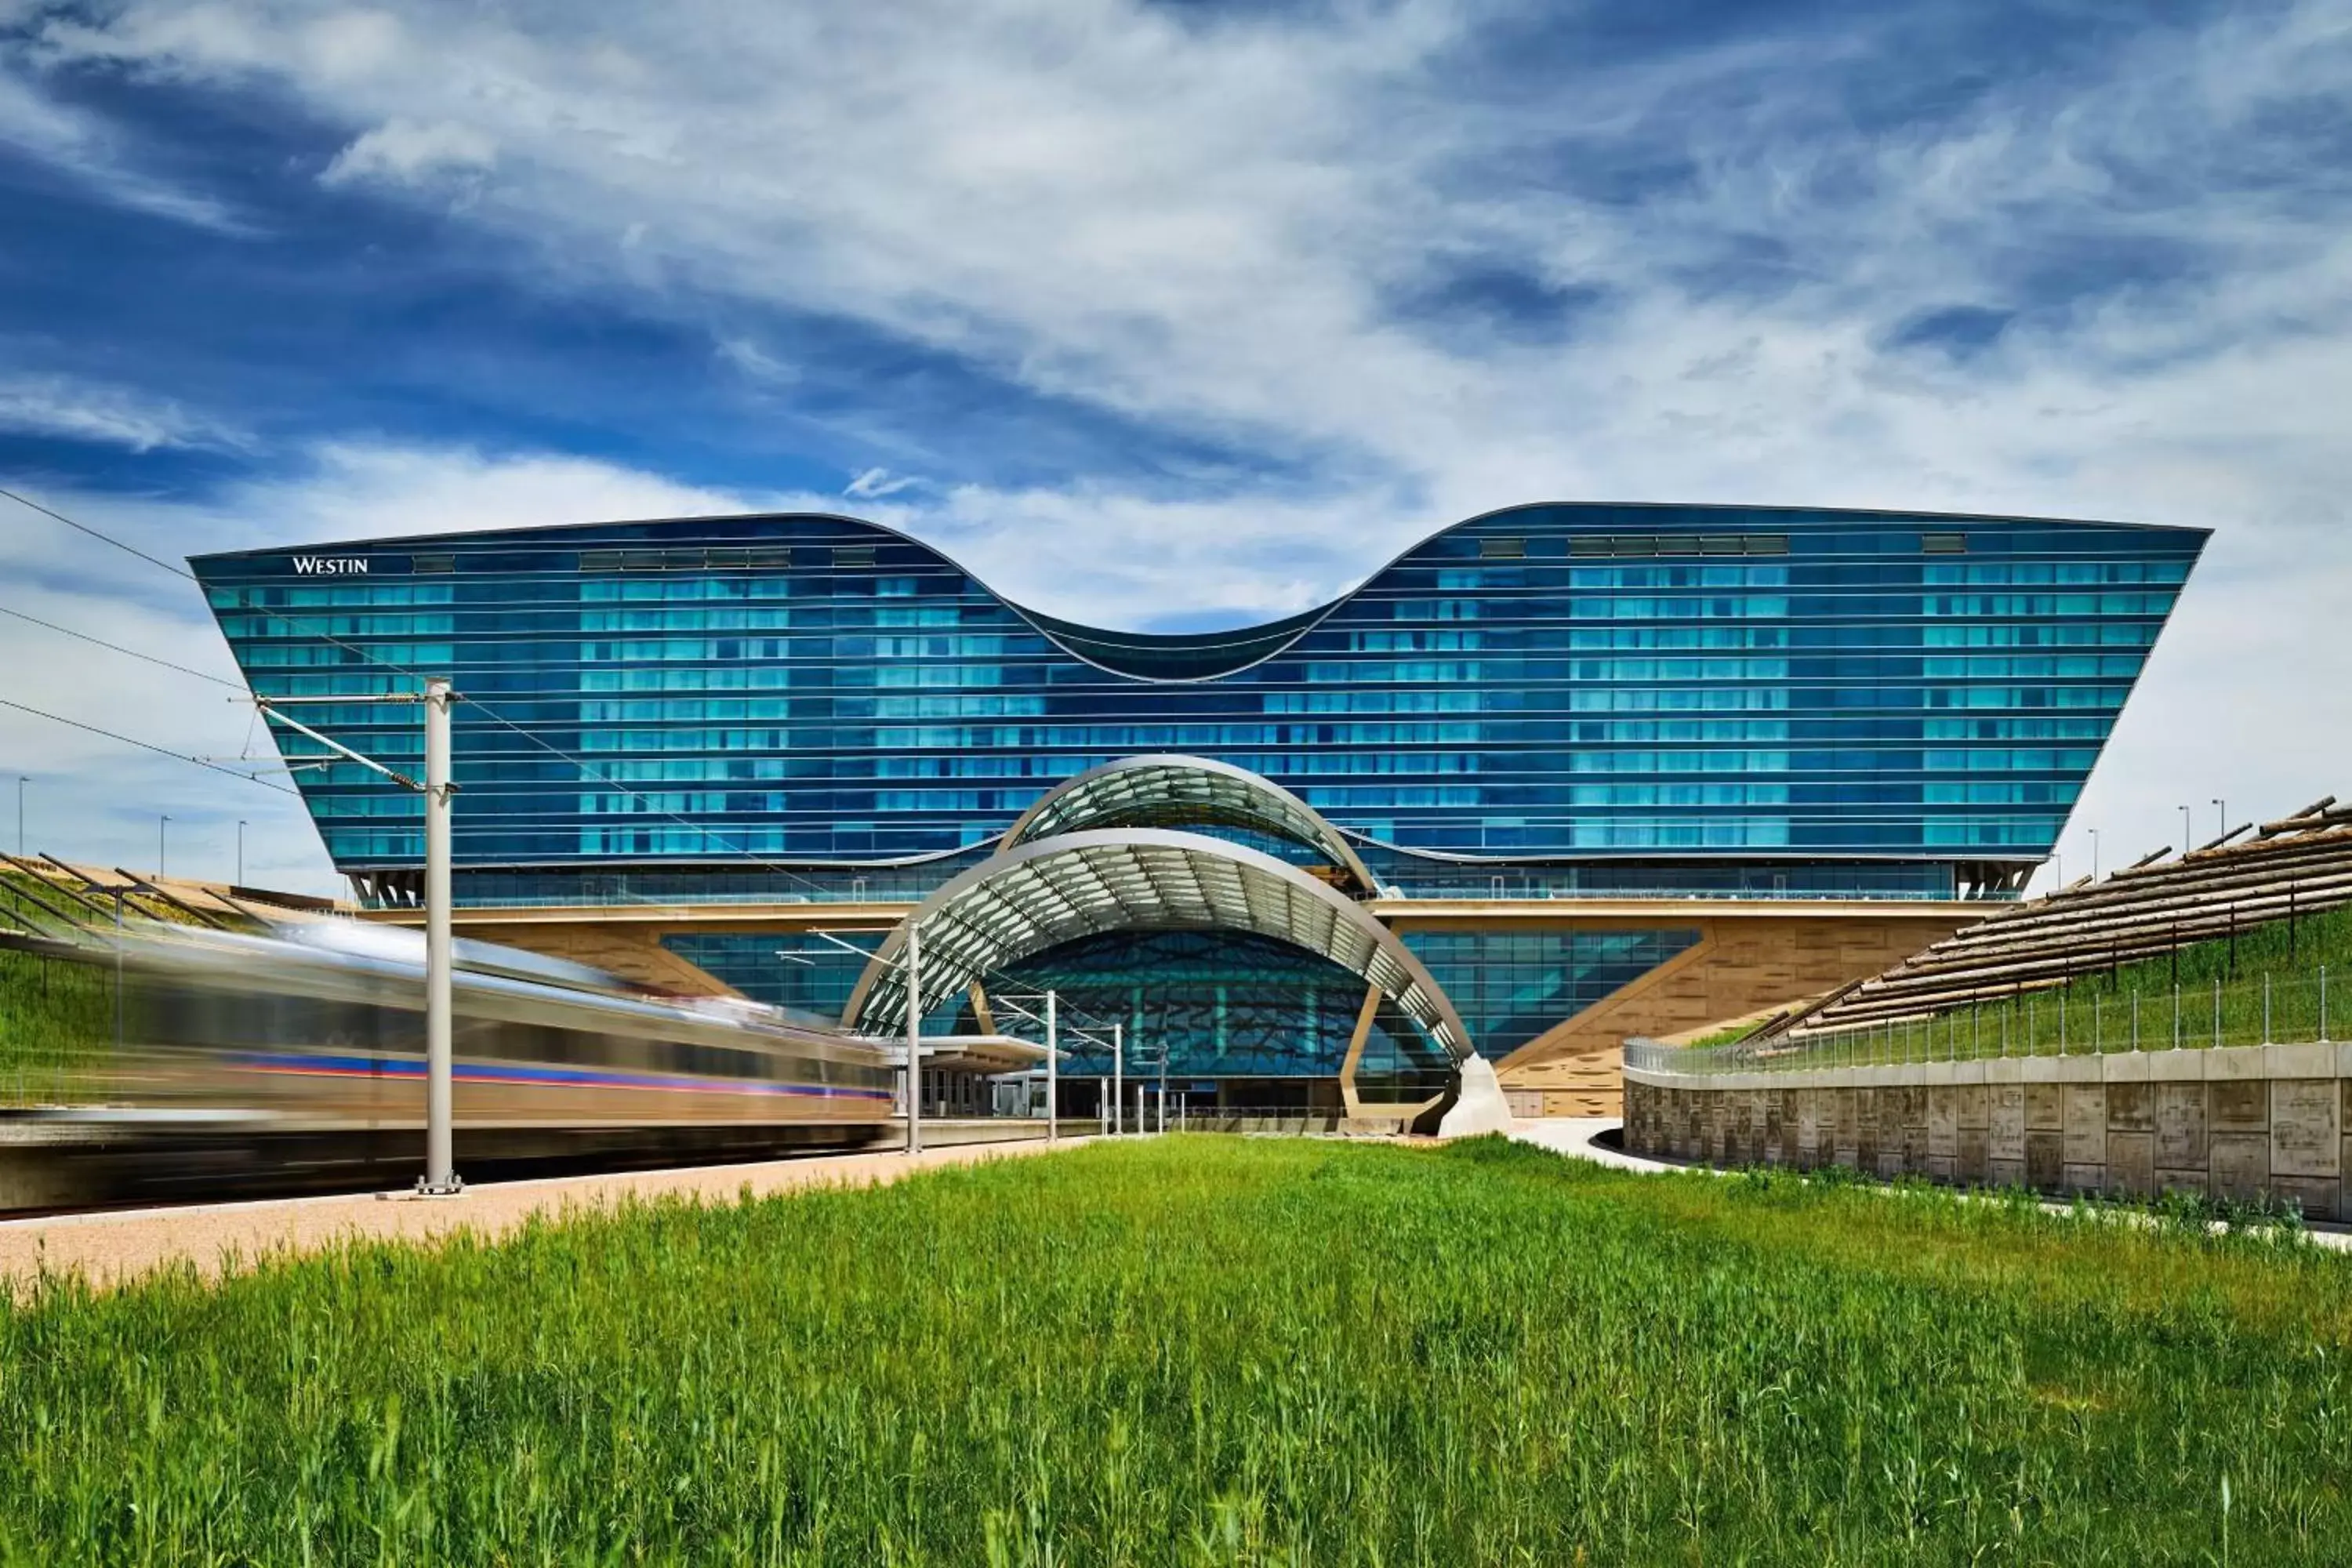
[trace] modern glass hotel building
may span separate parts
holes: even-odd
[[[625,522],[210,555],[192,563],[248,681],[262,695],[361,698],[446,674],[457,686],[457,900],[520,939],[551,940],[528,910],[763,910],[762,919],[681,916],[651,936],[670,961],[757,997],[838,1016],[877,977],[830,938],[871,950],[908,910],[1003,852],[1008,831],[1059,784],[1137,757],[1194,758],[1262,781],[1337,837],[1141,798],[1081,826],[1184,828],[1312,871],[1393,931],[1451,1001],[1470,1045],[1539,1088],[1546,1059],[1595,1046],[1580,1017],[1651,1029],[1643,987],[1702,1010],[1895,958],[2015,889],[2052,848],[2205,542],[2202,531],[2019,519],[1690,506],[1525,505],[1440,531],[1332,603],[1266,626],[1183,637],[1102,631],[1012,605],[937,551],[887,529],[840,516],[776,515]],[[1423,1026],[1364,1001],[1364,978],[1273,931],[1172,917],[1120,921],[1003,959],[999,984],[1054,984],[1083,1009],[1128,1021],[1186,1083],[1270,1086],[1333,1079],[1365,1013],[1403,1075],[1430,1054]],[[413,904],[423,855],[417,798],[362,768],[337,763],[296,772],[330,856],[371,903]],[[422,749],[413,709],[357,704],[310,708],[304,721],[395,768]]]

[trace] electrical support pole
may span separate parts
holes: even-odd
[[[429,1195],[453,1195],[463,1191],[453,1162],[453,949],[451,907],[451,681],[438,678],[427,679],[425,699],[425,763],[426,981],[426,1170],[417,1191]]]
[[[1123,1111],[1121,1101],[1123,1091],[1123,1023],[1114,1023],[1114,1066],[1112,1089],[1110,1099],[1111,1122],[1109,1132],[1111,1136],[1118,1136],[1122,1130]]]
[[[460,1196],[464,1186],[453,1170],[453,950],[450,907],[450,809],[458,788],[452,777],[451,704],[457,699],[448,678],[428,678],[424,693],[387,693],[374,696],[254,697],[253,701],[268,719],[425,797],[425,876],[426,1171],[415,1186],[419,1196]],[[423,782],[375,761],[292,719],[282,709],[290,704],[420,703],[425,707],[425,776]]]
[[[1057,1061],[1058,1050],[1057,1029],[1057,994],[1049,988],[1045,994],[1046,1096],[1046,1141],[1051,1144],[1057,1142]]]
[[[908,1107],[906,1152],[909,1156],[921,1152],[920,1118],[921,1114],[919,926],[908,920],[905,963],[905,980],[907,987],[907,1078]]]

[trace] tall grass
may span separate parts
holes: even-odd
[[[0,1318],[0,1559],[83,1563],[1366,1563],[2202,1562],[2220,1559],[2228,1481],[2230,1550],[2241,1563],[2342,1563],[2352,1551],[2352,1379],[2345,1371],[2352,1269],[2309,1247],[2211,1241],[2011,1205],[1843,1190],[1793,1179],[1634,1178],[1496,1143],[1444,1151],[1182,1137],[930,1175],[891,1187],[698,1208],[672,1205],[535,1226],[505,1245],[354,1248],[206,1286],[185,1273],[105,1298],[55,1281]]]

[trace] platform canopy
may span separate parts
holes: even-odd
[[[1457,1062],[1470,1051],[1470,1038],[1452,1004],[1422,963],[1395,935],[1358,903],[1301,869],[1255,849],[1200,834],[1162,827],[1074,830],[1007,848],[943,885],[891,932],[864,972],[844,1011],[844,1024],[871,1036],[903,1032],[907,1007],[903,962],[909,927],[920,931],[920,1004],[924,1011],[992,972],[1072,940],[1114,931],[1183,930],[1246,932],[1286,942],[1328,959],[1375,986]]]
[[[1179,754],[1144,754],[1120,759],[1077,774],[1055,786],[1018,818],[1001,841],[1008,848],[1067,832],[1099,828],[1224,826],[1250,830],[1304,846],[1318,853],[1366,894],[1379,890],[1370,871],[1339,829],[1297,795],[1255,773],[1212,759]]]

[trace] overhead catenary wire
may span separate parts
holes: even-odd
[[[193,756],[0,697],[0,706],[62,724],[119,742],[248,782],[281,794],[299,797],[299,791],[271,783],[254,774],[243,773]]]
[[[677,823],[744,857],[757,866],[813,888],[822,885],[803,873],[759,855],[719,830],[653,804],[653,798],[602,773],[593,764],[553,745],[474,698],[466,698],[467,708],[539,749],[579,768],[591,782],[654,808],[647,813]],[[194,574],[3,486],[0,496],[192,583],[202,583]],[[245,609],[303,631],[383,669],[422,682],[428,677],[383,657],[372,649],[345,640],[320,627],[306,626],[302,618],[258,605],[244,605]],[[215,766],[195,758],[183,758],[206,767]]]
[[[0,605],[0,613],[89,644],[241,692],[247,689],[239,683],[108,641]]]

